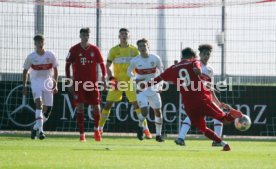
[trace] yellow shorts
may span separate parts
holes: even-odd
[[[129,102],[133,102],[136,101],[136,90],[133,83],[128,83],[128,86],[127,86],[121,90],[109,90],[108,93],[106,100],[109,101],[114,102],[118,102],[122,100],[122,95],[124,91],[127,97]]]

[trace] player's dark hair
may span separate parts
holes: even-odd
[[[184,59],[194,57],[196,57],[196,53],[192,48],[188,47],[184,49],[183,49],[181,53],[182,53],[182,58]]]
[[[90,33],[90,28],[89,27],[85,27],[80,29],[80,34],[83,33]]]
[[[42,34],[38,34],[34,36],[33,40],[36,41],[44,41],[44,36]]]
[[[147,44],[148,44],[148,40],[144,38],[141,38],[143,39],[139,39],[136,43],[138,47],[138,44],[142,42],[143,42]]]
[[[199,45],[198,49],[201,53],[203,50],[208,50],[208,51],[212,52],[213,47],[211,46],[213,45],[205,44],[201,44],[203,45]]]
[[[121,28],[119,31],[119,33],[125,31],[125,32],[129,32],[130,31],[126,28]]]

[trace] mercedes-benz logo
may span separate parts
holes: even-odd
[[[35,122],[34,119],[35,110],[28,104],[29,100],[33,100],[29,91],[27,96],[22,96],[22,89],[23,85],[18,85],[10,91],[6,98],[5,104],[6,108],[6,110],[9,120],[16,125],[22,127],[28,127],[34,125]],[[30,88],[30,84],[26,86],[27,89]],[[21,89],[21,90],[18,89],[22,88]]]

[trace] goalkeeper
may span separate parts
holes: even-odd
[[[133,83],[130,83],[130,78],[127,74],[127,70],[130,63],[130,60],[139,54],[138,49],[132,45],[128,43],[129,38],[130,36],[128,28],[121,28],[119,31],[120,44],[117,45],[110,49],[106,65],[107,72],[110,81],[114,82],[115,87],[114,90],[109,90],[106,100],[106,103],[103,109],[99,124],[99,130],[102,132],[106,121],[109,116],[111,108],[114,102],[118,102],[121,101],[123,92],[125,92],[129,102],[133,105],[137,115],[141,114],[141,110],[140,110],[136,100],[136,92]],[[144,124],[144,133],[147,139],[153,138],[148,128],[147,122],[145,119]],[[124,88],[124,91],[120,90],[119,83],[123,83],[127,84],[127,89]],[[114,67],[113,76],[110,68],[113,62],[113,69]]]

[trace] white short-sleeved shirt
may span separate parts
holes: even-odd
[[[210,78],[213,78],[214,76],[214,72],[212,67],[208,64],[204,65],[203,63],[201,69],[202,69],[202,73],[206,75]]]
[[[130,65],[128,69],[128,75],[132,78],[141,79],[145,79],[146,82],[151,80],[151,79],[156,77],[161,73],[163,72],[163,65],[159,56],[154,54],[148,54],[150,55],[146,58],[144,58],[140,55],[137,56],[131,60]],[[143,91],[146,95],[151,95],[155,94],[157,90],[159,90],[160,87],[159,84],[158,84],[153,87],[151,87]],[[133,72],[134,69],[136,74],[131,73]]]
[[[54,68],[58,66],[58,64],[55,56],[52,52],[48,51],[44,51],[46,52],[42,55],[40,55],[35,52],[30,53],[25,60],[23,68],[27,70],[29,70],[30,76],[30,80],[32,81],[35,79],[44,79],[51,78],[52,74],[52,68]]]

